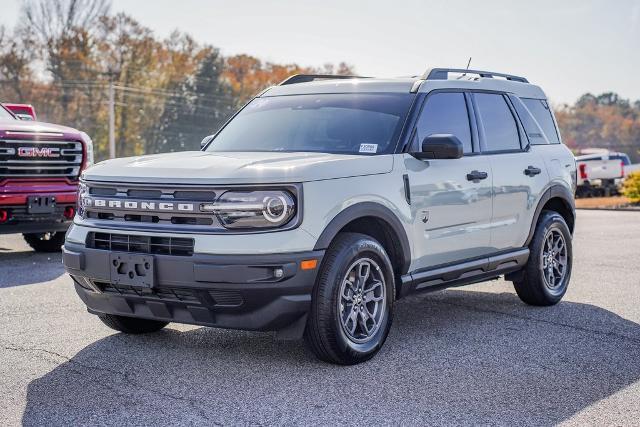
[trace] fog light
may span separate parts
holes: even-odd
[[[275,268],[273,272],[275,278],[281,278],[284,276],[284,272],[283,269],[279,268]]]

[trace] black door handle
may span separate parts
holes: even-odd
[[[532,177],[536,175],[541,173],[541,169],[533,166],[528,166],[527,169],[524,170],[524,174],[528,176]]]
[[[474,170],[466,175],[468,181],[478,182],[478,181],[486,179],[488,176],[487,172],[485,172]]]

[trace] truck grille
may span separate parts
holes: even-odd
[[[83,150],[82,143],[78,141],[42,141],[0,138],[0,177],[65,177],[77,180],[83,160]]]
[[[189,256],[193,255],[194,249],[194,239],[189,238],[164,237],[118,234],[95,232],[90,232],[87,237],[87,246],[91,248],[104,250],[152,254],[182,256]]]

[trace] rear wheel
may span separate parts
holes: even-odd
[[[45,233],[27,233],[23,234],[25,241],[37,252],[59,252],[61,249],[65,239],[65,232],[47,232]]]
[[[395,292],[393,268],[383,247],[377,241],[366,235],[355,233],[345,233],[338,236],[327,251],[313,294],[311,311],[305,334],[305,340],[317,357],[326,362],[349,365],[366,361],[375,355],[381,348],[388,334],[391,325]]]
[[[531,305],[546,306],[558,303],[567,291],[572,269],[572,248],[571,233],[562,216],[556,212],[550,211],[543,211],[538,222],[534,236],[529,247],[530,251],[529,259],[522,274],[514,283],[515,290],[522,301]]]
[[[101,314],[97,316],[104,324],[112,329],[129,334],[138,334],[155,332],[160,330],[166,326],[168,322],[136,318],[115,315],[107,314]]]

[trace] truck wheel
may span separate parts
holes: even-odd
[[[343,233],[336,238],[327,251],[313,291],[311,309],[305,332],[305,341],[313,353],[321,360],[332,363],[350,365],[365,361],[373,357],[381,348],[388,334],[392,322],[393,306],[395,294],[394,272],[388,256],[381,244],[367,235],[355,233]]]
[[[572,269],[572,238],[568,226],[561,215],[552,211],[543,211],[537,224],[534,236],[529,246],[530,250],[529,259],[520,277],[513,282],[516,292],[522,301],[530,305],[547,306],[557,304],[567,291]]]
[[[32,247],[37,252],[60,252],[65,239],[65,232],[48,232],[46,233],[25,233],[23,236],[28,245]]]
[[[166,326],[168,322],[136,318],[106,314],[101,314],[97,316],[104,324],[112,329],[129,334],[138,334],[155,332],[160,330]]]

